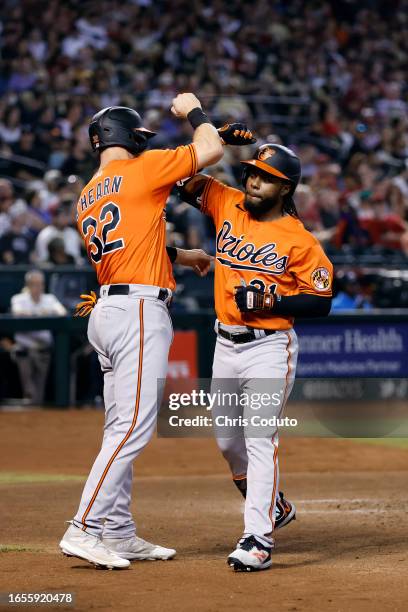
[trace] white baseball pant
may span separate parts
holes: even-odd
[[[278,405],[271,405],[261,410],[263,416],[280,418],[294,383],[298,351],[298,343],[296,333],[293,329],[278,332],[243,344],[235,344],[231,341],[218,336],[214,356],[212,390],[214,394],[218,389],[259,398],[259,394],[269,393],[270,396],[280,390],[282,399]],[[244,536],[253,535],[267,545],[271,545],[275,519],[276,502],[279,486],[278,446],[279,440],[277,427],[263,428],[237,425],[232,428],[216,427],[215,432],[218,445],[231,470],[234,479],[247,478],[247,491],[244,516]],[[217,416],[227,414],[231,417],[251,419],[258,412],[238,404],[229,409],[219,405],[213,407],[213,423]],[[223,325],[224,330],[237,331],[236,327]]]
[[[130,295],[107,295],[109,286],[103,286],[100,292],[101,296],[90,317],[88,332],[89,341],[97,352],[104,377],[105,426],[102,447],[93,465],[85,486],[74,523],[89,533],[103,537],[124,538],[134,535],[136,527],[130,511],[133,462],[152,437],[156,425],[163,384],[167,373],[168,355],[173,335],[172,326],[167,306],[157,298],[159,287],[140,285],[130,285]]]

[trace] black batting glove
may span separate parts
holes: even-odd
[[[236,122],[234,123],[226,124],[217,130],[219,134],[223,144],[230,145],[235,145],[239,146],[256,143],[256,139],[253,134],[244,123]]]
[[[271,293],[262,291],[256,287],[249,285],[251,286],[235,286],[235,299],[238,309],[242,312],[270,311],[273,307],[274,301],[274,295]]]

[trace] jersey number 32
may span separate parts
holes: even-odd
[[[86,217],[82,223],[82,230],[85,240],[89,233],[89,242],[87,248],[89,256],[94,263],[98,264],[104,255],[125,248],[124,240],[121,238],[115,240],[109,241],[109,233],[117,228],[121,221],[120,208],[113,202],[107,202],[100,211],[99,220],[91,216]]]

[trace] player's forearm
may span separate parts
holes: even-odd
[[[246,124],[238,122],[226,124],[216,130],[221,146],[221,150],[218,146],[218,158],[214,161],[205,163],[205,158],[198,159],[198,168],[203,168],[209,163],[215,163],[223,156],[222,146],[229,145],[241,146],[255,143],[256,139],[248,128]],[[193,117],[194,119],[191,123],[195,128],[195,121],[202,123],[196,130],[194,134],[194,142],[196,146],[202,141],[203,146],[207,149],[214,146],[214,130],[207,117],[198,107],[189,113],[188,118]],[[205,122],[207,118],[208,122]]]
[[[208,117],[203,111],[201,107],[201,103],[195,95],[191,93],[178,94],[173,100],[171,111],[176,116],[180,118],[187,118],[194,130],[193,142],[195,146],[198,168],[201,168],[215,163],[221,159],[223,155],[223,148],[221,143],[220,136]]]
[[[276,295],[269,292],[265,292],[256,287],[250,285],[246,286],[235,286],[235,299],[238,309],[242,312],[248,313],[255,312],[261,312],[272,317],[277,315],[291,317],[301,317],[310,318],[323,317],[328,315],[330,311],[332,298],[327,296],[322,296],[315,294],[309,294],[303,293],[291,296],[286,296]]]
[[[191,259],[190,255],[193,251],[174,247],[166,246],[167,254],[172,264],[176,263],[183,266],[191,267]]]
[[[201,249],[183,249],[172,247],[166,247],[167,253],[172,263],[176,263],[183,266],[191,268],[200,276],[206,276],[210,269],[211,263],[214,258]]]
[[[176,258],[173,263],[177,263],[179,265],[185,266],[189,266],[188,253],[188,251],[184,249],[178,248],[176,250]]]
[[[203,123],[194,130],[193,141],[196,151],[198,168],[202,168],[216,163],[223,157],[223,147],[218,133],[215,127],[210,123]]]
[[[311,294],[297,294],[299,295],[287,296],[275,296],[274,302],[270,311],[272,316],[274,315],[278,315],[294,317],[311,318],[324,317],[330,313],[332,298],[330,297]]]
[[[201,205],[201,197],[203,193],[209,177],[204,175],[198,174],[197,175],[179,182],[177,184],[177,189],[180,199],[193,206],[200,209]]]

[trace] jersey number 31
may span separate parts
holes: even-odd
[[[104,255],[125,248],[124,240],[121,238],[111,241],[108,240],[108,233],[115,230],[120,223],[121,219],[119,207],[113,202],[108,202],[101,210],[98,220],[91,216],[86,217],[82,223],[82,230],[85,240],[89,233],[88,254],[94,263],[98,264]]]

